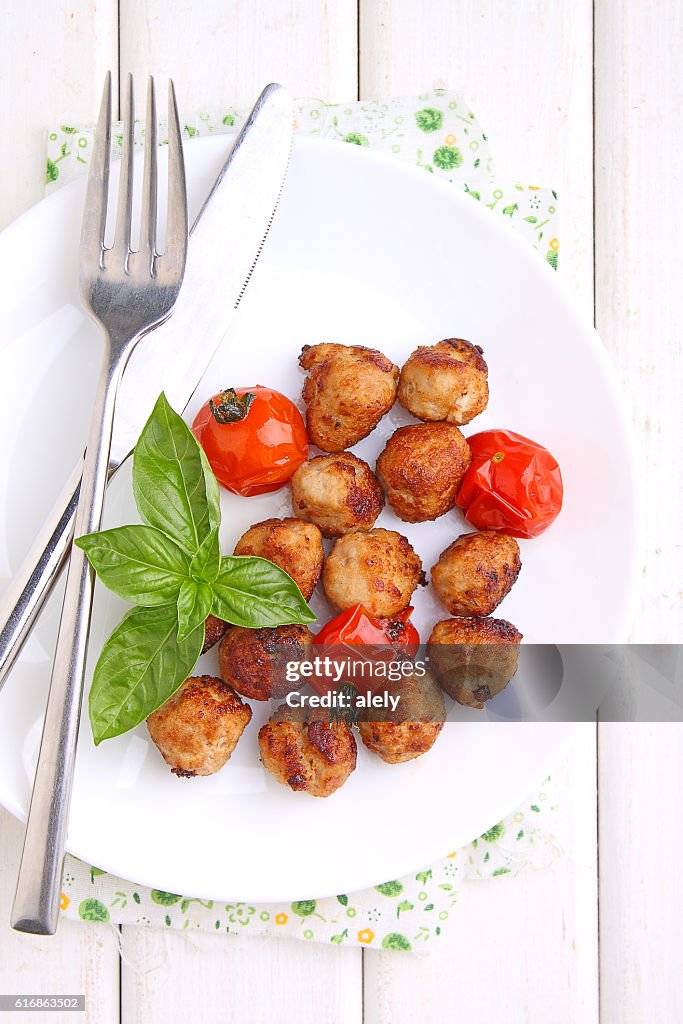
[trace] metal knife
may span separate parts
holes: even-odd
[[[281,86],[272,83],[263,90],[232,148],[191,229],[184,283],[173,316],[134,351],[119,388],[109,464],[110,477],[130,454],[160,392],[164,390],[172,407],[181,412],[186,407],[225,333],[259,257],[278,204],[289,162],[293,135],[293,108],[291,98]],[[0,690],[65,560],[71,545],[83,463],[78,463],[0,604]]]

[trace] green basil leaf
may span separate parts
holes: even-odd
[[[205,621],[211,610],[213,599],[213,593],[211,585],[205,582],[198,582],[188,579],[183,582],[178,596],[177,607],[177,639],[180,644],[199,626]]]
[[[74,543],[84,551],[102,583],[119,596],[133,604],[152,607],[176,602],[182,582],[189,576],[190,559],[181,549],[161,532],[149,526],[131,525],[79,537]]]
[[[220,493],[218,482],[209,462],[204,450],[201,446],[188,427],[189,434],[195,441],[200,457],[200,461],[204,478],[204,483],[208,508],[209,530],[218,529],[221,523],[221,516]]]
[[[190,562],[189,571],[190,576],[198,582],[213,583],[216,579],[220,570],[221,557],[217,529],[214,529],[206,538]]]
[[[297,585],[287,573],[266,559],[249,556],[229,556],[221,558],[221,572],[213,585],[214,599],[211,611],[214,615],[235,625],[247,627],[267,627],[293,623],[306,623],[315,621],[316,617],[306,603]]]
[[[199,626],[180,644],[177,640],[177,613],[175,605],[155,608],[137,608],[130,611],[107,640],[96,665],[89,697],[89,713],[95,744],[126,732],[142,722],[171,696],[191,673],[199,657],[204,641],[204,626]]]
[[[220,525],[220,504],[217,483],[205,455],[188,426],[170,406],[162,392],[136,445],[133,466],[133,490],[139,513],[146,524],[160,530],[172,539],[191,557],[195,554],[209,533]]]

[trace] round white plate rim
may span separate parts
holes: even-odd
[[[373,153],[356,153],[351,146],[351,151],[343,154],[348,160],[373,160],[399,175],[404,174],[407,179],[424,180],[424,173],[414,168],[401,165],[392,160]],[[612,384],[614,405],[621,409],[623,427],[629,432],[630,425],[623,408],[623,400],[615,382],[615,376],[607,354],[591,328],[581,325],[583,331],[589,330],[595,339],[594,343],[595,355],[609,370],[606,377]],[[6,233],[0,242],[0,248],[6,240],[12,241],[12,237],[17,231],[19,239],[29,224],[29,231],[34,217],[40,218],[44,204],[39,204],[7,229]],[[520,238],[515,238],[513,243],[514,232],[510,232],[506,225],[496,224],[496,228],[507,241],[517,246],[520,258],[531,261],[529,265],[537,265],[532,261],[538,261],[539,257],[531,252],[529,246]],[[233,892],[224,898],[242,898],[266,900],[284,898],[292,898],[315,895],[307,890],[293,894],[289,893],[284,897],[280,894],[265,894],[263,889],[256,894],[240,890],[239,893]],[[635,582],[622,604],[622,625],[620,640],[624,639],[631,619],[636,589]],[[430,188],[440,188],[449,201],[472,204],[473,200],[459,194],[450,186],[443,182],[429,181]],[[401,866],[397,869],[402,873],[420,866],[424,863],[448,852],[445,848],[425,853],[425,861]],[[554,287],[563,293],[567,312],[571,312],[578,324],[578,319],[569,299],[550,271],[548,271],[548,279],[549,287]],[[296,145],[303,150],[311,146],[319,147],[324,145],[337,155],[339,144],[308,140],[303,140]],[[357,889],[382,880],[380,877],[369,880],[358,876],[357,882],[351,877],[345,881],[345,888]],[[21,807],[7,794],[0,793],[3,802],[8,809],[19,817],[23,817]],[[517,798],[521,800],[527,791],[534,783],[534,778],[524,778],[516,788]],[[557,744],[562,750],[573,734],[573,727],[568,725],[559,730],[565,739]],[[487,811],[485,817],[481,822],[481,831],[492,823]],[[99,858],[105,868],[118,874],[115,864],[104,864],[101,854]],[[499,807],[491,817],[501,817],[507,808]],[[90,859],[87,855],[88,851],[80,848],[77,855]],[[196,895],[215,896],[216,893],[201,892],[196,888]],[[155,879],[139,879],[145,884],[154,885]],[[60,198],[60,193],[54,196],[45,202],[52,203]],[[505,800],[510,810],[514,802],[507,796]],[[481,213],[493,224],[496,219],[492,216]],[[633,448],[628,449],[628,457],[633,461]],[[219,140],[197,140],[196,145],[205,141],[217,142]],[[472,837],[477,834],[475,829],[471,833]],[[334,158],[341,159],[341,153]]]

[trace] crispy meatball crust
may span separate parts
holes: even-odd
[[[405,425],[394,432],[377,461],[377,476],[396,515],[407,522],[422,522],[436,519],[450,510],[454,505],[457,492],[471,460],[471,454],[468,444],[458,427],[445,422]]]
[[[228,628],[228,623],[210,614],[205,621],[205,638],[201,653],[203,655],[220,641]]]
[[[373,473],[368,464],[348,451],[314,458],[300,466],[291,479],[293,511],[298,518],[315,523],[326,537],[338,537],[347,532],[371,529],[384,506],[384,495]]]
[[[303,398],[307,408],[307,427],[310,440],[322,450],[328,452],[341,452],[369,434],[395,401],[400,369],[378,350],[364,347],[329,343],[303,347],[299,363],[309,374],[304,384]]]
[[[255,524],[236,543],[234,554],[256,556],[269,560],[289,574],[299,587],[305,599],[309,600],[320,577],[324,559],[321,533],[317,525],[295,518],[274,518]]]
[[[459,425],[466,424],[486,408],[488,401],[488,367],[483,357],[481,348],[461,339],[445,339],[432,346],[420,346],[411,355],[401,370],[398,392],[399,402],[416,417],[425,421],[446,421]]]
[[[422,562],[407,539],[397,532],[377,528],[365,533],[349,533],[338,539],[327,559],[323,573],[323,584],[327,597],[339,608],[343,610],[361,603],[371,616],[391,617],[405,608],[422,577]]]
[[[263,701],[272,698],[282,698],[292,691],[298,689],[301,683],[286,683],[286,663],[300,661],[307,657],[306,649],[313,641],[313,633],[300,623],[272,628],[250,628],[234,627],[228,630],[220,646],[220,672],[222,679],[240,694],[248,698]]]
[[[259,731],[258,740],[263,765],[281,784],[289,786],[293,791],[306,792],[315,797],[327,797],[336,791],[347,779],[356,766],[357,748],[355,739],[349,726],[344,723],[330,724],[320,719],[307,722],[294,720],[292,710],[282,707],[276,713]]]
[[[503,690],[517,671],[520,644],[524,636],[507,620],[494,618],[471,616],[447,619],[436,624],[428,640],[430,661],[441,688],[460,704],[479,709],[483,708],[485,702]]]
[[[441,691],[433,678],[429,674],[419,677],[413,673],[395,684],[388,684],[391,693],[399,696],[400,700],[395,712],[390,709],[366,709],[358,722],[359,733],[365,746],[377,754],[387,763],[394,764],[409,761],[427,752],[435,743],[443,727],[446,715],[445,705]]]
[[[450,613],[455,616],[485,616],[494,611],[508,593],[519,575],[521,564],[519,545],[514,538],[496,531],[484,531],[465,534],[457,539],[443,551],[431,572],[431,581],[435,591]]]
[[[147,724],[150,735],[174,774],[180,777],[205,776],[215,773],[227,762],[252,716],[252,711],[223,680],[211,676],[189,677],[176,692],[159,708],[148,717]]]

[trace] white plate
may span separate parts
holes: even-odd
[[[630,439],[611,366],[595,333],[575,314],[550,267],[511,230],[473,200],[419,171],[346,145],[297,141],[281,210],[230,335],[205,376],[188,411],[189,418],[209,395],[222,387],[265,383],[298,400],[303,376],[296,359],[302,344],[330,340],[376,346],[400,364],[415,346],[455,335],[482,344],[490,369],[491,407],[464,432],[506,426],[546,444],[561,462],[566,504],[559,519],[544,537],[522,544],[523,571],[500,609],[532,642],[623,642],[630,619],[635,577],[635,480]],[[418,868],[478,835],[521,801],[566,744],[571,726],[469,722],[447,725],[431,753],[407,765],[387,766],[360,747],[357,770],[337,795],[322,801],[281,788],[260,766],[256,738],[265,708],[256,705],[254,718],[227,767],[209,779],[178,780],[166,768],[143,727],[94,749],[86,714],[82,720],[68,847],[73,854],[123,877],[170,891],[205,897],[258,901],[302,898],[358,889]],[[83,183],[76,183],[34,208],[0,237],[0,511],[0,576],[11,577],[75,459],[84,438],[99,357],[98,332],[79,309],[76,261]],[[16,815],[26,816],[59,606],[53,597],[0,697],[0,801]],[[286,489],[269,496],[247,500],[224,495],[222,541],[226,553],[248,525],[269,516],[291,514]],[[431,523],[407,527],[385,511],[379,524],[407,533],[429,569],[442,549],[465,528],[457,511]],[[222,159],[226,141],[216,137],[185,147],[195,204]],[[109,490],[107,525],[135,520],[126,466]],[[122,613],[122,603],[98,590],[91,648],[93,655]],[[396,407],[356,450],[372,462],[393,428],[411,418]],[[423,635],[445,612],[426,590],[416,597],[416,622]],[[205,672],[215,667],[215,653],[204,658]]]

